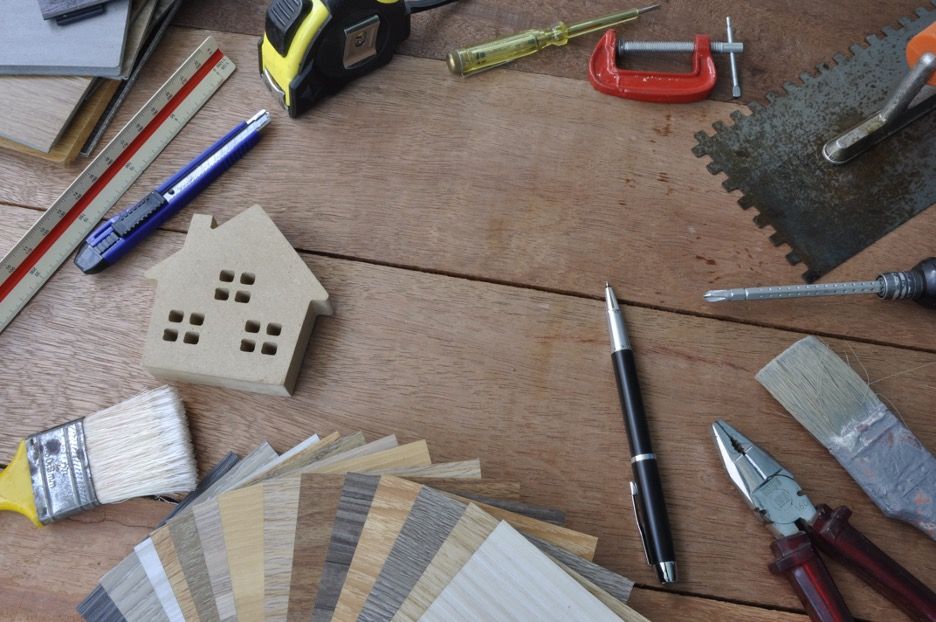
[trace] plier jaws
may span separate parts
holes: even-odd
[[[750,505],[778,538],[796,534],[802,530],[797,521],[811,522],[816,517],[816,508],[803,491],[792,475],[768,453],[724,421],[719,420],[712,424],[712,432],[724,465],[731,479]]]

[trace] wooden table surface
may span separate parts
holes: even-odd
[[[139,364],[153,291],[141,274],[180,247],[192,213],[210,213],[223,222],[254,203],[261,203],[332,295],[337,314],[319,321],[293,398],[275,398],[182,384],[202,471],[230,450],[246,452],[264,439],[281,451],[314,432],[398,433],[403,440],[427,438],[435,461],[480,457],[487,476],[521,481],[525,501],[565,509],[571,527],[599,536],[598,562],[637,581],[632,605],[653,620],[806,620],[790,586],[768,572],[770,534],[748,510],[723,471],[707,428],[716,417],[731,421],[790,467],[815,502],[851,505],[856,525],[931,586],[936,582],[936,545],[911,527],[886,519],[831,457],[753,379],[757,369],[804,334],[818,334],[858,367],[931,450],[936,448],[936,336],[931,315],[915,305],[864,299],[708,306],[701,298],[707,288],[797,281],[803,266],[790,266],[768,238],[691,152],[693,134],[741,107],[730,101],[725,62],[712,100],[685,106],[648,105],[600,95],[586,81],[585,65],[598,34],[467,81],[452,77],[440,60],[448,48],[531,26],[604,14],[622,5],[611,0],[467,0],[414,18],[412,34],[396,60],[298,120],[289,120],[256,76],[256,44],[266,4],[263,0],[192,0],[182,11],[119,114],[119,128],[208,33],[240,67],[117,206],[137,199],[241,119],[266,106],[274,118],[259,146],[121,264],[96,277],[82,276],[71,264],[58,272],[0,338],[0,456],[10,456],[19,438],[159,385]],[[923,5],[923,0],[724,2],[672,0],[625,31],[633,39],[688,39],[697,31],[721,35],[727,13],[747,47],[740,63],[745,101],[764,99],[766,92]],[[0,618],[23,620],[67,619],[100,576],[141,540],[168,508],[154,500],[135,500],[37,530],[15,514],[0,515]],[[601,293],[605,279],[616,285],[632,335],[674,528],[682,582],[663,590],[644,562],[628,499],[629,457],[611,369]],[[79,171],[4,152],[0,157],[0,252],[6,252]],[[903,269],[933,253],[936,210],[929,210],[834,271],[830,279],[866,278],[886,269]],[[864,620],[904,620],[900,612],[840,567],[831,569],[855,615]]]

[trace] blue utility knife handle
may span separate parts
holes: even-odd
[[[200,177],[181,191],[167,199],[163,199],[164,193],[185,177],[181,173],[176,175],[168,182],[161,185],[159,190],[152,193],[137,205],[150,201],[162,200],[159,208],[151,212],[149,216],[139,222],[127,233],[121,234],[124,243],[113,246],[104,256],[109,264],[113,264],[133,248],[142,239],[158,228],[183,208],[203,190],[248,152],[260,139],[261,135],[260,131],[254,131],[241,141],[239,145],[220,159]],[[243,130],[246,124],[241,125],[222,139],[185,169],[185,174],[190,173],[232,139],[238,132]],[[135,206],[126,211],[134,210]]]
[[[164,193],[188,175],[247,127],[247,121],[242,121],[224,136],[218,140],[195,159],[190,162],[171,177],[165,180],[161,185],[156,188],[156,192]]]

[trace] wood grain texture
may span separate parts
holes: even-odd
[[[263,487],[256,485],[228,492],[218,498],[218,504],[228,559],[232,590],[238,619],[245,622],[262,621],[264,617],[264,503],[265,499]]]
[[[169,618],[164,615],[162,606],[154,591],[148,588],[148,578],[136,557],[131,555],[126,557],[101,579],[101,585],[127,621],[142,622],[147,619],[156,622],[168,622]]]
[[[595,622],[620,620],[617,616],[503,520],[468,560],[421,617],[425,622],[488,620],[518,621],[531,620],[554,621],[578,620]]]
[[[101,80],[74,114],[70,122],[54,144],[47,152],[30,148],[4,138],[0,137],[0,148],[49,161],[58,165],[66,165],[72,163],[78,155],[120,84],[119,80]]]
[[[471,503],[446,540],[439,549],[393,618],[393,622],[417,621],[437,597],[497,526],[499,521]],[[628,599],[632,585],[630,581],[546,542],[529,538],[532,543],[617,615],[622,619],[636,622],[644,619],[623,603]]]
[[[427,487],[421,487],[403,526],[398,535],[365,602],[358,620],[362,622],[377,622],[391,619],[461,518],[467,507],[442,493]]]
[[[607,352],[603,307],[600,301],[336,259],[305,256],[336,300],[339,316],[322,321],[294,399],[270,401],[225,391],[181,386],[200,463],[206,469],[230,448],[243,453],[263,437],[284,448],[307,437],[311,430],[363,431],[375,437],[396,431],[401,439],[428,438],[437,460],[480,456],[488,474],[523,482],[525,501],[566,509],[569,527],[601,538],[596,562],[648,586],[656,581],[643,559],[626,492],[629,456]],[[830,467],[829,455],[754,381],[754,373],[802,334],[624,305],[623,309],[636,350],[641,383],[672,518],[684,592],[799,611],[797,596],[767,570],[769,536],[732,487],[709,440],[709,425],[717,417],[760,437],[766,449],[789,466],[814,501],[852,506],[858,527],[920,578],[936,574],[930,542],[912,529],[885,519],[844,472]],[[100,408],[154,384],[137,364],[144,321],[137,312],[151,294],[142,286],[141,269],[176,249],[182,240],[178,234],[161,232],[149,238],[126,261],[92,280],[66,268],[57,273],[17,319],[0,336],[0,356],[12,363],[0,391],[5,415],[0,422],[0,455],[12,454],[12,440]],[[878,393],[888,398],[925,445],[936,446],[936,423],[931,413],[933,353],[827,338],[831,347],[867,373]],[[889,618],[895,610],[842,568],[831,569],[854,613],[864,619]],[[35,218],[34,211],[0,205],[0,243],[8,249]],[[57,378],[56,392],[30,390],[35,373]],[[737,551],[745,551],[750,563],[745,582],[736,580]],[[98,321],[102,307],[110,310],[109,322]]]
[[[280,477],[263,483],[264,497],[264,514],[263,518],[264,546],[264,617],[269,622],[285,622],[288,613],[289,591],[291,580],[292,566],[301,478],[297,477]]]
[[[341,437],[336,431],[315,441],[311,437],[281,455],[275,460],[266,465],[262,470],[245,481],[242,485],[250,485],[267,479],[271,479],[315,461],[321,459],[331,451],[340,451],[344,450],[344,445],[335,445]],[[356,444],[359,440],[362,445],[364,441],[362,434],[358,440],[357,434],[343,438],[349,443]]]
[[[349,569],[379,482],[379,477],[371,475],[351,474],[346,477],[335,519],[328,551],[313,611],[313,622],[330,620],[333,616]],[[495,496],[499,493],[505,493],[508,498],[516,498],[518,486],[503,482],[470,479],[474,474],[474,470],[460,473],[466,478],[454,478],[450,476],[451,468],[446,463],[420,468],[419,472],[427,476],[435,472],[443,477],[419,478],[425,481],[431,481],[434,486],[450,491],[477,493]],[[396,476],[407,476],[413,469],[403,468],[396,472]]]
[[[598,538],[558,525],[482,502],[455,496],[453,498],[465,504],[473,502],[480,508],[497,519],[506,521],[526,535],[531,536],[555,543],[571,553],[589,560],[593,559],[596,553]]]
[[[739,106],[712,101],[675,108],[622,100],[597,93],[587,82],[524,72],[500,71],[463,81],[448,75],[440,62],[402,56],[299,120],[291,120],[271,103],[271,97],[254,72],[237,72],[138,181],[130,195],[139,198],[181,167],[210,142],[262,107],[270,108],[274,120],[235,177],[213,185],[192,203],[192,211],[206,208],[224,221],[247,206],[244,195],[262,200],[284,235],[299,248],[396,265],[596,297],[607,279],[628,302],[714,317],[936,350],[936,335],[917,327],[926,326],[930,315],[917,305],[881,305],[874,297],[718,305],[703,302],[702,293],[710,288],[796,282],[803,269],[786,263],[787,248],[773,248],[768,233],[751,225],[752,214],[738,208],[736,200],[691,152],[695,133],[728,116]],[[905,269],[918,262],[936,227],[936,212],[928,210],[834,271],[830,279],[867,279],[887,269]],[[0,201],[45,209],[76,175],[80,167],[64,171],[14,155],[0,162],[0,178],[21,180],[0,188]],[[207,33],[175,28],[148,65],[114,125],[118,129]],[[218,34],[220,47],[242,68],[256,64],[256,38]],[[271,178],[266,167],[249,162],[277,161],[280,153],[301,151],[319,163],[315,168],[282,166]],[[354,195],[343,193],[333,180],[356,170]],[[360,153],[343,148],[349,131],[371,148]],[[190,210],[167,223],[171,229],[185,230]],[[393,177],[377,174],[388,160],[401,162]],[[446,209],[439,209],[439,180],[444,180]],[[776,77],[776,84],[794,77],[803,67]],[[885,338],[877,328],[886,322],[889,328]],[[894,4],[892,14],[906,12]]]
[[[716,620],[720,622],[810,622],[805,614],[761,608],[747,605],[723,602],[690,596],[682,596],[670,593],[660,589],[648,589],[644,587],[636,587],[628,604],[652,620]],[[900,618],[896,616],[881,619],[895,620]]]
[[[191,512],[185,512],[170,523],[168,527],[175,551],[187,586],[191,597],[186,603],[190,609],[183,609],[182,614],[187,619],[197,619],[203,622],[217,620],[217,613],[215,607],[208,607],[194,596],[199,592],[210,591],[211,587],[205,558],[202,552],[195,515]]]
[[[392,622],[417,621],[439,595],[445,587],[497,526],[500,522],[473,504],[469,504],[458,521],[392,617]]]
[[[73,76],[50,77],[46,76],[0,76],[0,105],[5,112],[0,119],[0,137],[42,152],[48,152],[61,134],[87,94],[92,82],[92,78]]]
[[[764,98],[767,91],[777,89],[782,83],[841,52],[887,25],[897,25],[898,18],[911,15],[922,2],[911,0],[860,1],[848,3],[839,0],[813,4],[791,12],[787,6],[754,4],[741,0],[715,1],[669,0],[660,11],[618,28],[619,36],[634,40],[691,40],[696,33],[708,33],[716,40],[724,40],[726,14],[733,18],[737,40],[745,41],[746,47],[738,62],[745,101]],[[492,0],[469,0],[414,16],[411,37],[399,48],[402,54],[442,60],[451,48],[470,45],[525,29],[547,27],[561,19],[569,23],[621,10],[622,5],[611,0],[600,0],[583,5],[563,0],[514,0],[507,2]],[[176,21],[189,26],[256,35],[262,34],[267,3],[262,0],[195,0],[184,5]],[[520,71],[586,80],[585,67],[600,34],[576,38],[560,49],[550,49],[497,71]],[[659,55],[632,61],[639,68],[673,71],[688,71],[689,58],[681,55]],[[714,55],[720,78],[711,97],[725,101],[731,100],[729,67],[725,55]],[[789,45],[789,32],[796,32],[796,45]]]
[[[295,530],[295,538],[287,617],[288,622],[306,622],[311,618],[317,589],[328,549],[332,529],[345,477],[344,475],[304,474],[301,478],[298,512]]]
[[[400,477],[404,477],[412,481],[416,481],[431,474],[431,477],[438,478],[482,478],[482,473],[481,464],[479,458],[470,460],[458,461],[404,469],[395,469],[394,474]]]
[[[354,456],[328,462],[320,466],[314,464],[301,470],[304,473],[343,473],[352,472],[376,474],[393,471],[400,467],[410,468],[415,467],[429,466],[431,462],[427,441],[419,440],[397,447],[360,456]]]
[[[188,619],[197,619],[197,610],[177,554],[169,525],[154,531],[150,536],[174,595],[183,614]]]

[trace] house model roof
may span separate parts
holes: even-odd
[[[147,271],[146,277],[158,284],[142,363],[156,378],[210,384],[285,396],[293,390],[316,316],[332,314],[329,295],[260,205],[255,205],[218,227],[210,215],[194,215],[182,249]]]

